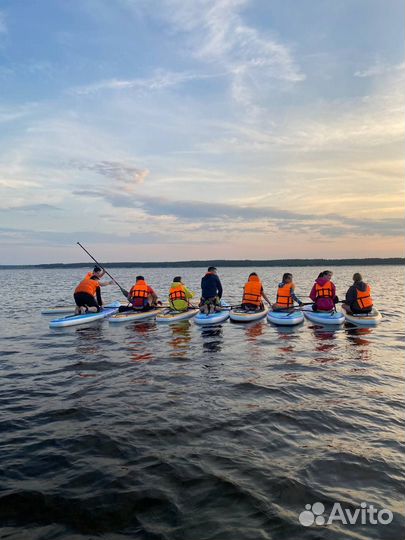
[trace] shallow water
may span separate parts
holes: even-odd
[[[262,321],[245,326],[226,322],[222,326],[202,329],[187,321],[171,327],[150,322],[109,325],[106,320],[89,326],[50,331],[49,318],[40,314],[41,307],[70,302],[73,288],[85,273],[85,269],[0,271],[2,297],[0,361],[0,539],[166,539],[175,540],[346,539],[399,539],[404,537],[403,472],[404,429],[403,398],[404,305],[397,300],[403,297],[403,266],[365,267],[364,274],[373,287],[373,298],[385,317],[376,329],[325,329],[306,322],[300,327],[281,329]],[[395,515],[391,524],[334,524],[305,527],[297,520],[306,504],[323,502],[328,516],[335,501],[352,510],[362,502],[390,510]],[[187,284],[198,292],[202,269],[139,269],[162,296],[175,275],[182,274]],[[250,268],[221,268],[220,273],[227,301],[240,302],[241,288]],[[320,268],[293,268],[298,295],[307,295]],[[256,268],[272,298],[284,268]],[[356,268],[339,267],[333,279],[342,298]],[[114,275],[128,289],[136,271],[115,268]],[[106,301],[121,298],[111,286],[103,290]]]

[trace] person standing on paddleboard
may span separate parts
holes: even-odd
[[[294,294],[295,286],[293,282],[293,275],[290,273],[284,273],[282,278],[282,282],[278,286],[276,301],[272,306],[273,311],[279,311],[288,310],[294,307],[294,302],[298,303],[300,307],[304,303]]]
[[[270,306],[270,301],[266,295],[263,289],[262,283],[259,277],[256,272],[253,272],[249,275],[247,283],[244,286],[243,297],[241,305],[242,309],[249,311],[256,311],[264,309],[263,298]]]
[[[362,275],[356,272],[353,276],[353,285],[349,287],[346,293],[345,303],[344,305],[351,313],[358,314],[366,314],[371,312],[373,307],[373,301],[371,297],[371,287],[363,281]]]
[[[75,315],[82,314],[89,312],[97,312],[101,310],[102,304],[100,285],[100,278],[104,273],[99,267],[95,267],[92,273],[88,273],[75,289],[74,294],[74,299],[76,304]],[[102,286],[112,283],[106,282]]]
[[[333,272],[326,270],[321,272],[316,280],[309,296],[314,303],[312,306],[312,311],[331,311],[335,309],[335,305],[339,300],[336,294],[336,288],[334,284],[331,280]]]
[[[207,273],[203,277],[201,281],[201,290],[202,290],[200,303],[199,305],[201,313],[208,314],[218,310],[220,305],[220,301],[222,297],[223,290],[221,282],[217,274],[217,269],[212,266],[208,268]]]
[[[169,295],[169,305],[172,310],[177,311],[187,311],[189,307],[189,302],[194,296],[194,292],[190,290],[183,284],[181,276],[174,277],[170,288]]]

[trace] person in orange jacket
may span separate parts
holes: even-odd
[[[331,280],[333,272],[326,270],[321,272],[315,282],[310,293],[310,299],[314,302],[312,306],[313,311],[331,311],[335,309],[335,305],[339,300],[336,294],[336,288],[334,284]]]
[[[93,275],[97,275],[97,276],[99,280],[105,275],[106,271],[98,266],[94,266],[94,267],[93,271],[88,272],[85,277],[86,280],[86,278],[90,279]],[[103,282],[99,281],[99,286],[102,287],[114,284],[112,280],[108,281]]]
[[[287,310],[294,307],[294,302],[298,303],[300,307],[304,303],[294,294],[295,286],[293,282],[293,275],[290,273],[284,273],[282,278],[282,282],[279,283],[277,292],[276,303],[272,305],[272,310],[277,311]]]
[[[103,304],[102,302],[100,286],[100,278],[103,274],[100,268],[96,267],[92,273],[90,278],[88,273],[83,280],[79,283],[74,292],[74,298],[76,305],[75,314],[82,314],[88,312],[99,312]]]
[[[370,285],[364,282],[361,274],[356,272],[353,276],[353,285],[349,287],[346,293],[345,303],[344,305],[350,312],[355,314],[370,313],[373,307],[373,300],[371,296],[371,289]]]
[[[131,307],[136,310],[147,310],[153,307],[156,307],[158,303],[158,298],[155,292],[151,286],[146,282],[144,276],[140,275],[136,277],[136,282],[131,289],[128,296],[128,300],[132,305]]]
[[[247,283],[244,286],[243,297],[241,305],[242,309],[249,310],[260,310],[264,308],[263,301],[263,297],[268,304],[271,304],[263,289],[263,287],[259,277],[258,277],[257,273],[253,272],[249,276]]]

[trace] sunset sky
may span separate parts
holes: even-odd
[[[103,261],[149,261],[220,258],[239,259],[402,256],[404,224],[404,0],[174,0],[49,0],[33,1],[3,0],[0,5],[0,264],[86,261],[75,241],[82,241]]]

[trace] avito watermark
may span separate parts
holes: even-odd
[[[308,527],[314,525],[321,526],[328,525],[339,522],[344,525],[354,525],[358,524],[365,525],[367,524],[372,525],[387,525],[391,523],[393,519],[393,513],[387,508],[378,509],[374,505],[363,502],[356,509],[345,507],[339,502],[335,502],[330,513],[325,516],[325,507],[323,503],[319,502],[314,503],[305,505],[305,510],[300,513],[298,518],[301,525]]]

